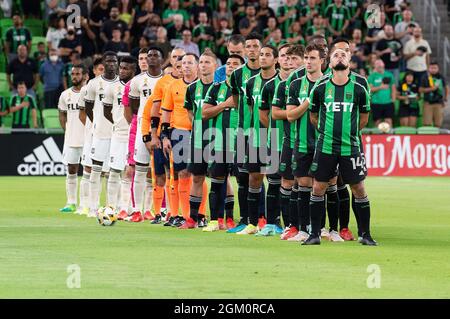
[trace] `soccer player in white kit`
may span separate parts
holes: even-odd
[[[78,178],[77,174],[83,148],[84,138],[84,125],[79,118],[79,106],[80,92],[87,74],[86,68],[82,65],[74,65],[71,71],[72,87],[64,91],[60,96],[58,106],[60,123],[65,133],[63,155],[63,163],[67,165],[66,186],[67,204],[59,210],[63,213],[72,213],[76,211],[77,205],[77,190]]]
[[[87,86],[87,92],[85,98],[85,110],[87,115],[91,120],[93,124],[93,135],[91,151],[92,169],[90,179],[90,216],[95,216],[98,206],[101,189],[101,179],[102,167],[104,163],[109,161],[110,147],[112,132],[112,123],[104,117],[103,100],[108,87],[119,80],[117,75],[118,59],[116,52],[106,51],[103,56],[103,62],[105,69],[104,75],[97,77],[89,82]]]
[[[138,123],[135,146],[134,159],[136,163],[135,167],[134,188],[133,186],[135,204],[133,208],[133,213],[129,220],[133,222],[139,222],[144,220],[141,210],[143,205],[145,188],[148,190],[146,196],[152,197],[151,191],[153,188],[151,180],[146,177],[149,169],[150,159],[150,154],[145,145],[145,141],[143,141],[141,129],[143,111],[148,98],[150,97],[157,81],[163,76],[162,68],[163,58],[163,53],[161,49],[157,47],[150,47],[147,56],[148,68],[147,72],[141,74],[133,78],[130,85],[129,101],[131,110],[138,116]]]
[[[128,209],[131,193],[126,189],[122,189],[119,201],[119,190],[121,187],[121,174],[124,174],[125,168],[127,163],[128,147],[129,124],[124,116],[124,107],[122,103],[122,99],[127,81],[131,80],[135,74],[137,61],[134,57],[126,56],[121,59],[119,66],[119,81],[112,84],[107,88],[103,102],[104,110],[104,115],[113,125],[113,131],[111,141],[110,154],[109,161],[110,173],[108,181],[108,204],[120,211]]]

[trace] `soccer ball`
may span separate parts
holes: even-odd
[[[97,219],[99,224],[103,226],[110,226],[114,225],[117,220],[117,216],[115,212],[114,208],[110,207],[111,206],[108,206],[104,207],[100,207],[97,212]]]
[[[381,132],[386,133],[388,133],[389,132],[391,128],[389,123],[385,122],[381,122],[380,124],[379,122],[378,128]]]

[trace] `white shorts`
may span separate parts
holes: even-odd
[[[128,141],[124,141],[117,139],[113,137],[111,140],[110,155],[109,162],[109,166],[110,168],[115,170],[122,171],[125,169],[127,163],[128,149]]]
[[[75,165],[80,163],[81,155],[82,157],[83,148],[81,147],[76,147],[64,146],[63,153],[63,164],[67,165],[70,164]]]
[[[135,145],[134,154],[134,161],[138,163],[145,164],[149,164],[150,162],[150,155],[143,141],[142,140],[142,134],[140,130],[141,129],[138,129],[136,135]]]
[[[91,153],[90,155],[92,160],[98,161],[104,163],[109,161],[111,139],[103,139],[95,138],[94,136],[92,143],[91,149]]]

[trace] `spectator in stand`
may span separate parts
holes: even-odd
[[[311,38],[317,35],[320,35],[326,38],[328,33],[325,24],[326,22],[321,15],[316,15],[313,19],[313,25],[309,27],[305,30],[306,40],[308,43],[311,39]]]
[[[120,20],[119,15],[119,9],[116,5],[110,8],[110,18],[103,23],[100,34],[100,37],[105,44],[112,39],[112,35],[113,29],[119,28],[121,30],[122,38],[123,42],[128,43],[130,38],[130,34],[127,23],[122,20]]]
[[[413,38],[406,43],[403,50],[405,61],[406,59],[406,69],[413,72],[415,77],[416,83],[420,85],[422,76],[426,75],[431,53],[432,53],[431,48],[428,42],[422,36],[422,29],[419,27],[415,27],[413,33]]]
[[[83,17],[88,17],[89,12],[87,2],[86,4],[86,0],[68,0],[66,7],[69,5],[75,5],[79,6],[81,15]]]
[[[206,12],[199,12],[199,24],[195,26],[192,32],[193,36],[193,40],[198,44],[200,53],[201,54],[203,53],[206,47],[209,47],[213,51],[215,51],[215,37],[214,30],[211,26],[208,21],[208,16]]]
[[[168,37],[173,48],[174,47],[178,45],[178,44],[182,42],[182,38],[183,31],[187,29],[183,23],[183,19],[182,15],[178,14],[173,16],[174,25],[168,28]]]
[[[354,54],[358,55],[358,56],[362,61],[366,61],[368,56],[370,52],[370,50],[366,43],[362,41],[362,33],[361,29],[354,29],[352,33],[352,42],[355,46],[355,50]]]
[[[224,19],[228,21],[228,28],[232,29],[233,27],[233,15],[231,11],[228,7],[228,1],[226,0],[220,0],[218,4],[218,10],[213,12],[213,24],[214,28],[216,31],[221,30],[221,26],[220,23],[221,19]]]
[[[375,60],[375,67],[373,72],[369,75],[368,80],[372,94],[371,99],[371,109],[375,125],[377,125],[383,121],[388,122],[392,128],[394,115],[394,103],[396,96],[395,80],[393,74],[385,70],[384,62],[380,59]]]
[[[183,39],[182,42],[177,45],[176,48],[181,48],[187,53],[193,53],[198,56],[200,55],[198,46],[196,43],[192,42],[192,34],[190,30],[189,29],[185,29],[182,34]]]
[[[112,39],[106,43],[104,48],[104,52],[109,51],[115,52],[120,56],[129,55],[129,49],[127,44],[121,40],[122,38],[121,29],[119,28],[114,28],[112,32]]]
[[[32,121],[32,128],[38,128],[37,119],[37,106],[33,96],[29,95],[27,87],[24,81],[17,84],[17,92],[11,99],[9,104],[9,108],[8,112],[13,114],[12,129],[26,129],[31,127],[30,122],[30,114]],[[12,133],[18,133],[17,131]]]
[[[329,33],[329,43],[333,39],[337,37],[345,36],[347,32],[347,28],[349,27],[351,18],[349,8],[343,5],[343,0],[335,0],[334,3],[328,6],[325,11],[325,15],[324,15],[327,20],[328,29]]]
[[[132,26],[134,21],[135,11],[133,7],[133,4],[131,0],[120,0],[116,2],[119,10],[119,19],[127,23],[128,27],[130,30]]]
[[[207,6],[205,2],[205,0],[195,0],[194,4],[191,9],[189,13],[190,13],[190,26],[192,30],[196,25],[200,24],[199,17],[200,12],[206,12],[208,19],[208,21],[212,21],[213,16],[211,7]]]
[[[224,18],[223,17],[220,21],[220,26],[219,30],[216,34],[216,46],[217,50],[216,50],[218,58],[221,60],[221,64],[225,63],[228,56],[227,43],[232,34],[233,30],[229,27],[228,23],[228,19]]]
[[[155,15],[149,20],[149,24],[148,25],[145,29],[143,33],[143,35],[147,37],[151,43],[156,41],[157,37],[157,31],[160,26],[162,26],[162,22],[160,18],[160,17]]]
[[[244,58],[245,54],[245,38],[240,35],[236,34],[231,36],[227,42],[227,46],[228,54],[230,56],[235,54],[240,56]],[[221,82],[226,80],[226,65],[224,64],[215,71],[214,78],[214,82]]]
[[[79,40],[81,44],[82,48],[81,57],[84,61],[84,65],[89,65],[93,63],[92,57],[96,51],[96,43],[97,37],[91,28],[88,22],[88,19],[84,17],[81,17],[80,23],[82,28],[76,29],[76,36]]]
[[[379,58],[383,61],[385,65],[385,69],[393,74],[395,79],[395,85],[397,86],[399,82],[400,70],[400,62],[402,58],[402,51],[403,47],[400,41],[394,38],[394,30],[391,24],[386,24],[384,27],[385,38],[380,40],[377,44],[375,52]]]
[[[7,74],[7,81],[11,90],[16,93],[17,85],[20,82],[25,82],[26,86],[28,89],[27,94],[35,97],[35,86],[38,80],[37,76],[38,70],[36,63],[34,60],[28,57],[28,50],[26,45],[20,45],[17,50],[17,58],[13,60],[8,64],[6,72]]]
[[[156,15],[154,12],[154,4],[153,0],[146,0],[142,2],[142,3],[139,10],[137,10],[135,16],[133,25],[132,30],[132,34],[137,35],[141,35],[145,29],[149,22],[152,17]]]
[[[67,31],[65,27],[65,18],[63,17],[59,17],[55,14],[52,14],[49,19],[50,19],[49,24],[50,26],[48,30],[46,36],[46,40],[49,51],[51,49],[57,49],[59,46],[60,41],[66,37]]]
[[[268,19],[267,26],[263,31],[262,36],[263,34],[263,43],[265,44],[270,40],[272,32],[274,32],[277,28],[278,23],[276,17],[271,17]]]
[[[364,8],[364,2],[366,1],[360,0],[346,0],[345,3],[345,7],[346,5],[349,9],[350,13],[350,21],[348,29],[350,34],[352,33],[354,29],[361,29],[363,25],[362,20],[362,13],[365,9]]]
[[[395,38],[401,41],[403,46],[412,38],[413,29],[414,27],[412,26],[420,26],[415,22],[413,22],[412,17],[412,12],[408,9],[407,9],[402,12],[402,21],[395,24]]]
[[[144,48],[148,48],[150,46],[150,42],[146,36],[142,35],[139,39],[138,46],[132,49],[131,54],[133,56],[138,59],[139,55],[139,51]]]
[[[82,50],[81,42],[77,38],[75,33],[75,29],[73,27],[69,27],[65,38],[60,41],[59,46],[59,55],[61,58],[63,63],[65,63],[69,62],[69,57],[72,52],[72,51],[76,51],[77,53],[81,54]],[[55,50],[57,53],[56,49],[55,47]]]
[[[19,46],[23,45],[27,46],[28,52],[31,50],[31,43],[32,39],[31,34],[29,30],[23,26],[23,21],[21,16],[17,13],[13,15],[13,25],[6,33],[4,44],[4,49],[7,56],[9,62],[13,60],[17,57],[16,53]]]
[[[369,28],[365,37],[364,40],[369,47],[370,51],[371,52],[375,51],[375,49],[376,43],[384,37],[384,33],[383,29],[385,24],[386,24],[386,16],[384,12],[380,12],[380,27],[377,27]]]
[[[102,38],[100,37],[100,33],[104,23],[109,19],[110,15],[110,9],[109,0],[100,0],[95,4],[93,5],[92,10],[90,14],[90,18],[89,23],[92,28],[92,30],[96,36],[97,52],[101,50],[106,42],[103,42]]]
[[[261,34],[262,33],[262,29],[261,25],[257,19],[256,16],[256,9],[254,5],[248,5],[246,9],[246,17],[240,20],[239,25],[239,31],[241,35],[246,36],[251,33],[254,32]]]
[[[443,120],[443,110],[448,100],[449,89],[443,76],[439,72],[439,66],[437,62],[432,61],[428,69],[428,73],[422,77],[419,92],[424,94],[423,121],[423,126],[430,126],[441,127]]]
[[[0,9],[2,10],[4,18],[10,18],[12,13],[12,9],[13,5],[12,0],[0,0]]]
[[[0,96],[0,127],[3,126],[2,119],[2,117],[7,116],[9,114],[9,110],[7,102],[4,97]]]
[[[246,5],[245,0],[234,0],[231,9],[233,16],[233,26],[236,32],[236,27],[238,27],[241,20],[242,19],[246,16]]]
[[[300,9],[300,18],[301,28],[305,30],[313,25],[313,20],[315,16],[320,15],[320,7],[315,3],[318,1],[312,0],[308,0],[306,5]]]
[[[286,37],[289,31],[289,27],[294,21],[298,20],[299,16],[296,5],[296,0],[285,0],[285,5],[282,6],[278,8],[278,22],[284,38],[285,37]]]
[[[400,126],[405,126],[416,127],[417,119],[419,115],[419,99],[420,97],[419,92],[419,88],[414,79],[414,74],[411,72],[407,72],[402,82],[399,86],[397,90],[397,100],[399,100],[399,110],[398,114],[400,122]]]
[[[263,29],[267,27],[268,25],[268,19],[271,17],[276,17],[274,10],[271,8],[269,6],[268,0],[259,0],[259,7],[256,16],[261,25]]]
[[[47,57],[47,51],[46,46],[44,42],[39,42],[37,46],[37,51],[34,53],[33,58],[36,62],[38,65],[38,69],[43,62],[44,62]]]
[[[72,85],[71,71],[73,66],[82,64],[81,57],[76,51],[73,51],[70,55],[70,61],[64,65],[63,72],[63,86],[64,90],[65,90],[71,87]]]
[[[45,13],[44,18],[47,19],[52,14],[62,15],[65,14],[66,4],[64,0],[46,0],[45,11]],[[31,0],[34,7],[39,7],[40,6],[36,6],[36,2],[33,0]]]
[[[162,16],[162,20],[163,26],[167,28],[167,29],[171,28],[174,24],[175,23],[174,18],[175,15],[181,15],[183,19],[182,18],[182,23],[185,27],[189,27],[189,16],[185,9],[180,9],[178,0],[170,0],[169,3],[169,7],[165,10],[163,12]]]
[[[272,33],[270,39],[268,43],[268,44],[273,46],[277,48],[277,47],[286,43],[288,43],[283,38],[281,30],[278,28],[273,32]]]
[[[160,26],[157,30],[157,38],[155,42],[154,41],[154,45],[162,49],[164,55],[164,59],[168,58],[169,53],[172,49],[172,47],[167,37],[167,31],[164,27]]]
[[[40,78],[44,85],[44,102],[45,108],[57,108],[59,97],[63,90],[63,75],[64,63],[59,59],[58,54],[56,49],[52,49],[49,53],[49,57],[41,66],[39,72]]]
[[[301,25],[299,21],[296,21],[290,26],[289,33],[286,40],[288,43],[295,44],[299,44],[304,45],[306,44],[302,34]]]

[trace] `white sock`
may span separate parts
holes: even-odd
[[[152,201],[153,189],[152,180],[151,178],[147,178],[146,180],[145,187],[145,191],[144,208],[144,212],[151,211],[152,205]]]
[[[99,201],[101,189],[101,180],[102,166],[97,165],[93,165],[92,168],[90,179],[90,190],[89,197],[90,209],[93,210],[97,210],[99,206]]]
[[[77,193],[78,179],[77,174],[71,174],[67,173],[66,180],[66,188],[67,200],[67,204],[77,204]]]
[[[143,204],[145,185],[146,178],[148,169],[148,167],[147,167],[136,165],[135,167],[134,188],[134,196],[135,204],[134,211],[141,211]]]
[[[82,209],[87,208],[89,208],[89,204],[90,184],[90,173],[83,171],[83,175],[80,184],[80,206]]]
[[[168,198],[169,194],[166,191],[166,187],[164,187],[165,197],[165,203],[166,213],[170,212],[171,211],[170,209],[169,196]]]
[[[130,205],[131,195],[131,180],[127,177],[125,175],[127,174],[123,173],[124,177],[122,178],[121,182],[120,193],[119,206],[120,210],[124,210],[128,212],[128,209]]]
[[[108,205],[113,206],[111,207],[117,208],[119,194],[120,184],[120,172],[115,171],[111,169],[109,176],[107,184],[107,189]]]
[[[103,188],[103,184],[104,184],[105,194],[105,203],[109,203],[108,188],[109,173],[110,175],[109,171],[108,173],[104,173],[103,176],[104,183],[101,183],[100,186],[100,193],[98,193],[101,194]],[[100,199],[100,195],[99,196],[99,200]],[[103,174],[103,171],[102,172]]]

